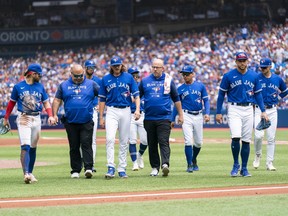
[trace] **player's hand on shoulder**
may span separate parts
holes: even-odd
[[[222,114],[216,114],[216,122],[218,123],[222,123],[223,122],[223,118]]]

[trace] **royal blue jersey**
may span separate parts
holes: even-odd
[[[92,80],[98,84],[99,88],[100,88],[101,83],[101,79],[98,77],[94,75],[93,75],[91,80]],[[95,108],[98,104],[98,97],[95,97],[94,102],[93,100],[93,105]]]
[[[174,103],[175,102],[180,101],[180,100],[175,83],[171,80],[170,87],[170,93],[168,94],[164,94],[164,82],[166,74],[164,72],[161,77],[157,78],[152,74],[147,77],[143,78],[139,85],[140,97],[144,96],[144,103],[145,119],[148,120],[160,120],[171,119],[171,112],[172,99]]]
[[[74,83],[71,77],[69,79],[61,83],[56,93],[55,97],[59,99],[63,100],[64,104],[65,116],[68,123],[76,123],[80,124],[89,122],[93,116],[93,102],[98,93],[99,86],[93,81],[84,77],[84,81],[78,85]]]
[[[135,102],[132,102],[130,109],[131,109],[131,113],[134,113],[136,110],[136,106]],[[143,111],[144,109],[144,101],[143,96],[140,101],[140,111]],[[139,87],[140,82],[136,84],[138,85]]]
[[[17,102],[17,110],[21,112],[27,113],[38,112],[42,112],[43,106],[43,102],[47,101],[49,99],[45,90],[42,84],[38,82],[36,82],[32,84],[27,84],[25,80],[23,80],[14,86],[11,95],[11,101]]]
[[[261,85],[258,79],[257,73],[253,71],[249,70],[244,74],[240,73],[237,69],[233,69],[224,75],[220,85],[220,90],[221,90],[227,93],[228,102],[245,103],[254,103],[254,94],[262,91]]]
[[[287,95],[288,91],[288,90],[285,83],[282,78],[277,75],[273,73],[272,73],[270,78],[266,78],[261,72],[259,75],[258,73],[259,82],[261,83],[262,89],[262,93],[263,99],[265,106],[270,106],[277,105],[278,103],[278,97],[279,93],[283,93],[280,95],[283,97],[282,95]]]
[[[132,95],[135,98],[139,96],[139,92],[137,84],[132,75],[128,73],[124,72],[122,72],[119,76],[115,76],[111,74],[109,74],[105,75],[102,79],[100,88],[99,93],[100,101],[106,103],[106,106],[131,106],[132,101],[131,98]]]
[[[182,105],[182,109],[184,110],[195,111],[201,111],[203,108],[202,101],[204,102],[205,108],[205,114],[210,114],[210,108],[209,99],[206,88],[205,87],[203,83],[198,81],[196,81],[191,84],[185,84],[185,83],[178,87],[178,94],[179,94]]]

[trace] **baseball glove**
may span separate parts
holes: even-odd
[[[4,118],[1,118],[0,121],[0,135],[3,135],[10,131],[10,129],[11,129],[9,124],[4,126]]]
[[[266,121],[265,118],[262,118],[260,122],[258,124],[256,128],[258,130],[263,130],[268,128],[272,125],[271,124],[270,120]]]

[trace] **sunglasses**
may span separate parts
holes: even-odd
[[[182,73],[182,76],[188,76],[192,73]]]
[[[71,71],[71,74],[75,77],[73,78],[80,79],[78,78],[83,78],[84,74],[78,74],[80,75],[73,74]]]
[[[264,70],[268,68],[269,67],[261,67],[261,70]]]
[[[86,69],[89,70],[95,70],[97,68],[92,66],[87,66]]]

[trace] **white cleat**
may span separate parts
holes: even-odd
[[[259,168],[260,164],[261,156],[260,155],[256,155],[254,161],[253,162],[253,166],[255,169]]]
[[[76,172],[75,172],[71,174],[71,178],[76,179],[78,179],[80,176],[80,174]]]
[[[92,170],[86,170],[84,175],[86,175],[84,176],[88,179],[92,178],[93,174]]]
[[[133,164],[132,171],[138,171],[139,169],[139,167],[137,161],[134,161]]]
[[[31,177],[27,172],[24,176],[24,181],[26,184],[30,184],[31,182]]]
[[[159,172],[157,168],[152,168],[152,172],[151,170],[150,176],[158,176],[158,174]]]
[[[140,169],[143,169],[144,167],[144,162],[143,155],[141,155],[138,151],[137,156],[137,162]]]
[[[32,173],[30,173],[31,183],[33,183],[38,182],[38,181]]]
[[[267,165],[267,170],[270,171],[276,171],[276,168],[274,167],[272,162],[268,162]]]

